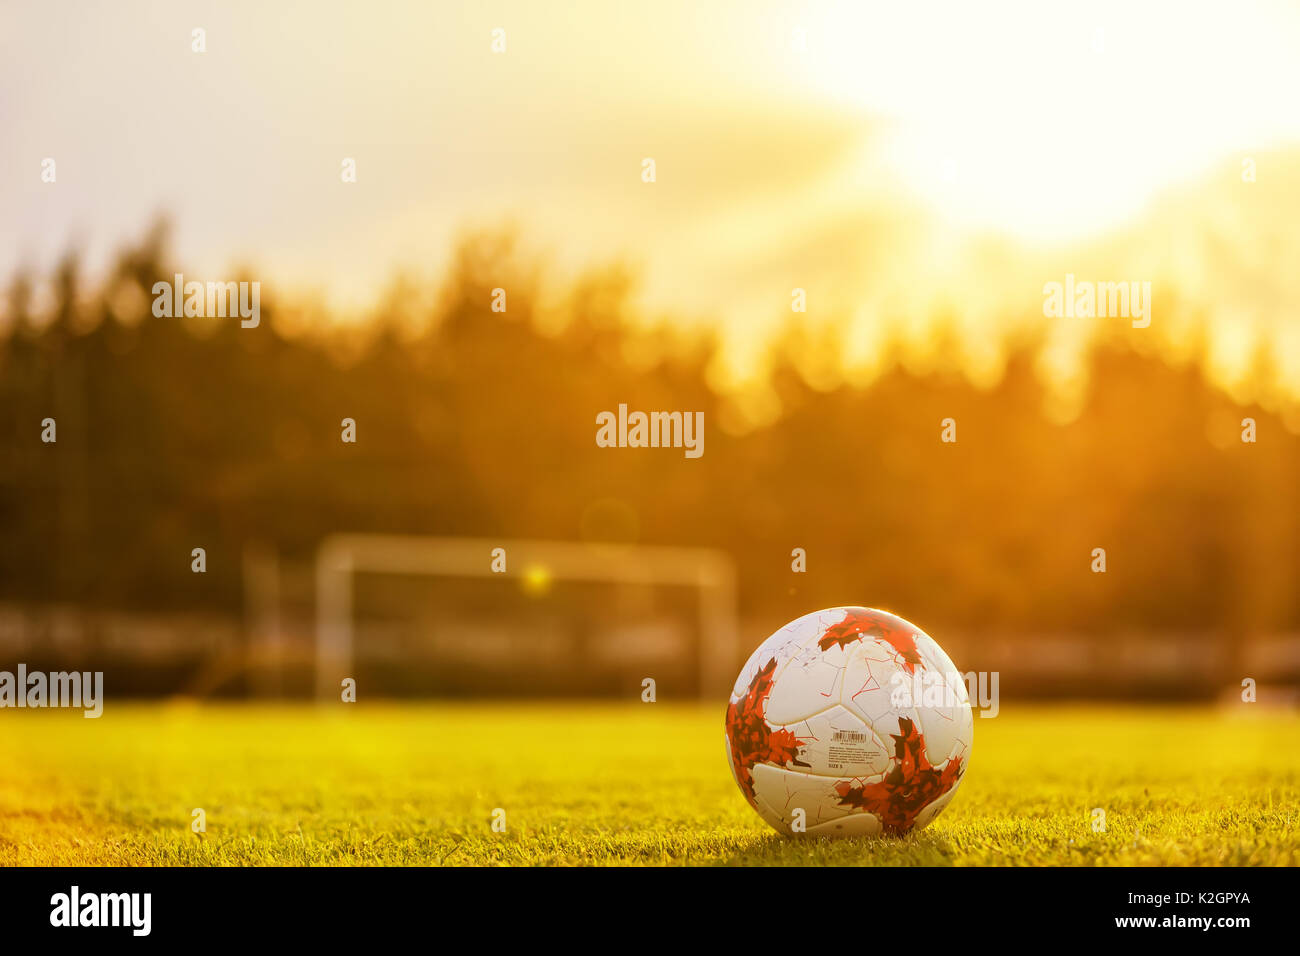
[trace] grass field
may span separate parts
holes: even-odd
[[[523,864],[1297,864],[1300,860],[1300,716],[1251,710],[1079,707],[1053,709],[1006,707],[996,719],[976,719],[973,759],[957,797],[931,828],[905,838],[837,841],[780,838],[759,821],[730,777],[724,752],[721,708],[644,704],[477,704],[248,707],[176,704],[111,706],[100,720],[85,720],[79,712],[7,711],[0,718],[0,865]],[[207,833],[191,833],[191,809],[205,809]],[[489,819],[498,806],[506,811],[506,833],[492,833]],[[1107,832],[1093,833],[1090,813],[1105,809]]]

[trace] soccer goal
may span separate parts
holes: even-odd
[[[323,539],[316,553],[316,692],[320,699],[337,699],[342,679],[354,675],[358,650],[356,588],[361,575],[465,579],[517,579],[521,590],[537,592],[559,582],[657,589],[690,589],[695,599],[689,602],[694,619],[695,638],[689,650],[670,653],[691,655],[699,695],[713,695],[730,688],[738,662],[735,568],[729,555],[712,549],[618,545],[560,541],[363,534],[337,534]],[[558,668],[572,666],[573,661],[553,661]],[[622,641],[636,643],[637,637],[623,634]]]

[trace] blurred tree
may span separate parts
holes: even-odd
[[[622,267],[592,270],[561,296],[542,296],[542,272],[509,231],[466,236],[434,306],[412,306],[410,282],[396,284],[374,322],[358,330],[311,311],[280,327],[291,306],[266,295],[261,327],[247,331],[231,320],[156,318],[149,312],[153,281],[170,279],[164,222],[121,255],[101,290],[82,289],[76,256],[65,258],[54,277],[51,315],[33,316],[33,277],[20,273],[9,286],[0,364],[0,599],[153,609],[196,607],[239,613],[242,545],[254,537],[303,558],[326,533],[344,530],[563,538],[609,534],[648,543],[712,545],[730,551],[739,562],[745,611],[784,620],[815,606],[875,602],[915,610],[936,626],[1119,634],[1135,627],[1252,633],[1300,627],[1295,571],[1300,554],[1300,450],[1277,416],[1261,407],[1240,407],[1207,385],[1197,369],[1104,342],[1091,357],[1091,385],[1079,415],[1067,425],[1048,420],[1031,336],[1014,343],[995,387],[974,388],[943,355],[911,372],[891,356],[869,387],[852,388],[837,371],[838,334],[791,327],[774,340],[764,400],[778,414],[757,428],[734,427],[736,396],[715,394],[706,383],[719,346],[711,335],[641,322],[632,305],[633,276]],[[670,450],[613,451],[595,446],[595,416],[624,402],[632,409],[705,412],[705,455],[696,461]],[[1265,439],[1243,446],[1236,422],[1254,416]],[[189,570],[189,553],[205,546],[209,573],[201,580]],[[58,417],[58,445],[41,446],[38,423]],[[808,573],[792,575],[788,557],[795,546],[808,550]],[[1107,548],[1109,572],[1089,571],[1094,547]],[[340,442],[340,421],[357,420],[357,444]],[[940,442],[940,421],[956,419],[958,442]],[[495,288],[507,289],[507,311],[491,310]]]

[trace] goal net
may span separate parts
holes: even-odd
[[[358,692],[394,696],[606,696],[639,694],[643,678],[654,678],[658,693],[675,696],[726,694],[738,666],[734,565],[726,553],[709,549],[616,545],[558,541],[360,534],[339,534],[324,539],[316,553],[316,690],[318,697],[336,699],[345,677],[358,680]]]

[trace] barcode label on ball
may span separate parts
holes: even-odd
[[[868,735],[864,732],[858,731],[835,731],[833,735],[833,740],[838,743],[862,743],[866,741]]]

